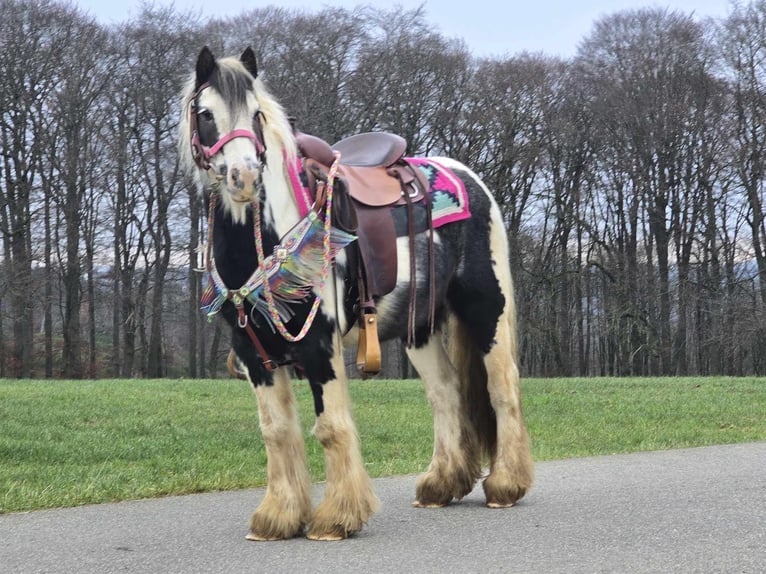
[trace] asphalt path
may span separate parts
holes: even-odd
[[[766,442],[758,443],[578,459],[538,463],[535,488],[513,509],[487,509],[479,486],[462,501],[441,509],[412,508],[415,476],[380,479],[373,481],[383,506],[361,533],[343,542],[316,542],[301,538],[277,542],[246,542],[248,517],[263,495],[263,489],[173,497],[0,516],[0,573],[104,573],[119,572],[163,574],[226,573],[483,573],[755,573],[766,572]],[[320,497],[323,485],[315,485],[315,497]]]

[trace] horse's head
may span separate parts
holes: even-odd
[[[217,60],[206,46],[198,56],[195,73],[184,93],[180,125],[180,151],[187,166],[198,175],[203,184],[221,183],[220,193],[225,207],[231,211],[236,220],[244,220],[244,207],[258,197],[268,159],[274,155],[269,148],[273,144],[282,155],[290,126],[280,107],[269,95],[258,79],[255,55],[248,47],[239,58],[224,58]]]

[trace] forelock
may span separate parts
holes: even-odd
[[[218,65],[209,80],[210,86],[217,90],[223,99],[230,102],[236,107],[244,105],[248,92],[253,92],[253,78],[246,70],[239,60],[232,58],[224,58],[218,61]]]

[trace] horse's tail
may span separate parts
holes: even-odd
[[[457,371],[461,386],[464,399],[463,404],[467,410],[465,414],[474,431],[480,448],[484,456],[490,456],[496,447],[497,431],[496,414],[491,404],[487,384],[487,373],[482,354],[475,344],[467,329],[453,314],[449,320],[449,347],[450,357]]]
[[[505,295],[506,300],[505,303],[504,317],[507,321],[509,330],[508,341],[508,351],[513,362],[518,367],[519,363],[516,321],[517,315],[514,284],[511,276],[510,265],[506,268],[507,278],[507,282],[506,286],[508,291]],[[502,316],[500,320],[504,320]]]

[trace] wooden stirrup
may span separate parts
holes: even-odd
[[[357,369],[363,374],[368,375],[377,374],[381,369],[381,351],[377,329],[377,315],[375,311],[368,313],[362,312],[360,315],[359,336],[357,356]]]

